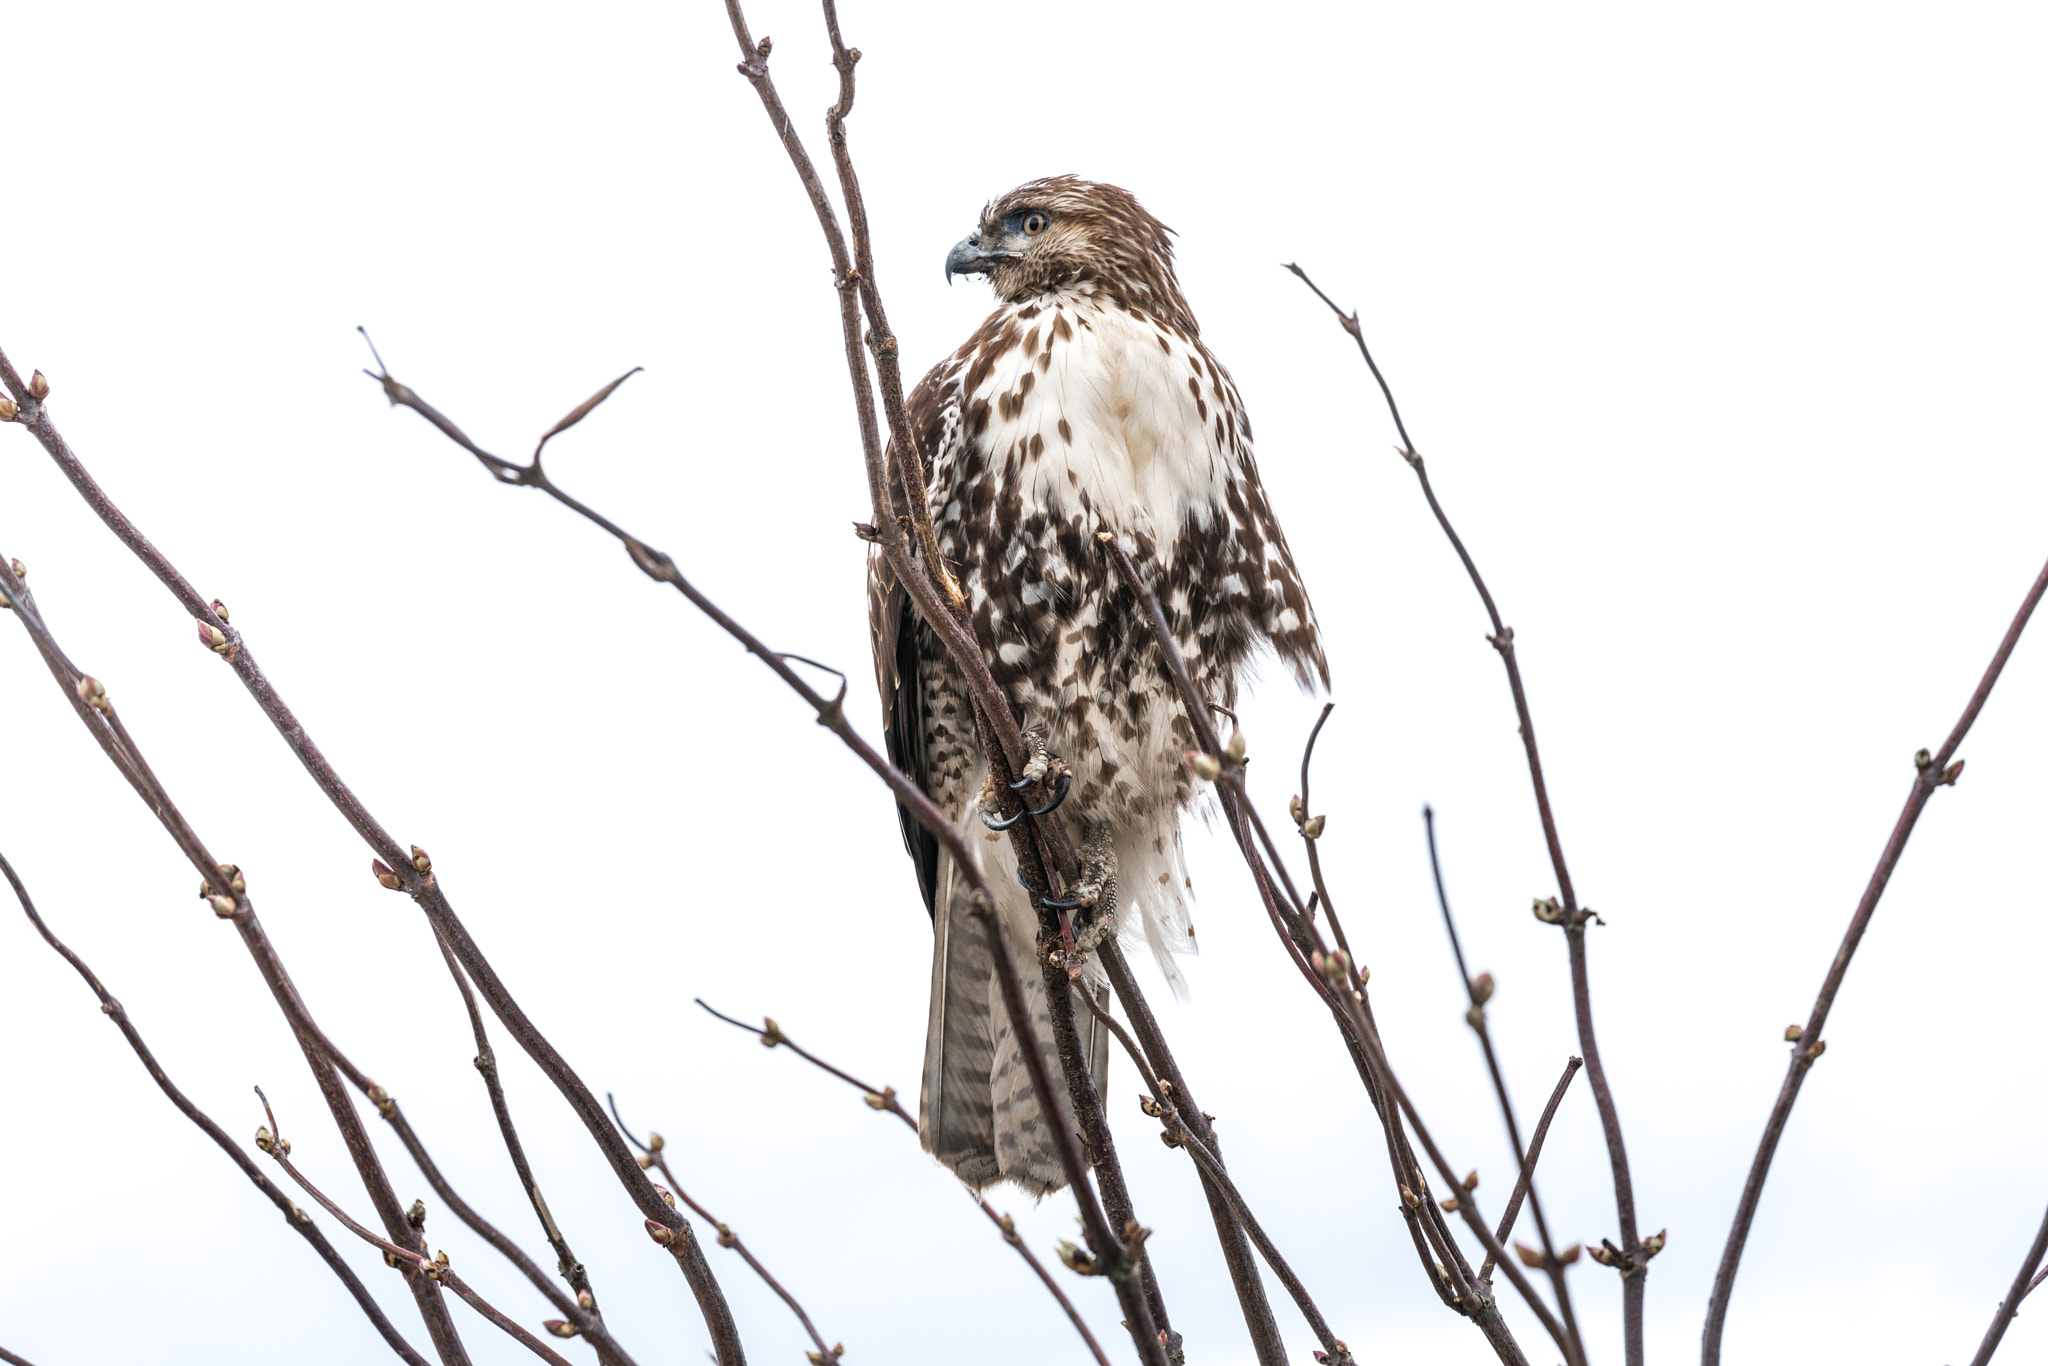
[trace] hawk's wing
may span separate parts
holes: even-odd
[[[883,715],[883,731],[889,760],[929,795],[931,789],[925,749],[926,729],[919,669],[919,634],[924,629],[908,593],[879,549],[870,553],[869,606],[874,660]],[[958,389],[947,381],[959,371],[957,360],[943,363],[924,378],[908,398],[907,415],[928,462],[937,451],[944,427],[943,391]],[[938,840],[899,802],[898,811],[906,849],[911,857],[928,914],[935,914],[939,853]],[[894,469],[894,443],[885,457],[886,468]],[[892,483],[892,491],[900,502],[900,485]]]

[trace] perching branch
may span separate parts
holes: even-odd
[[[1920,750],[1915,756],[1916,775],[1904,805],[1834,957],[1806,1025],[1793,1037],[1790,1062],[1741,1194],[1710,1297],[1702,1342],[1702,1366],[1718,1366],[1725,1321],[1736,1273],[1774,1155],[1805,1077],[1827,1046],[1822,1031],[1852,959],[1924,807],[1937,788],[1954,784],[1965,766],[1953,757],[1982,709],[2027,624],[2048,588],[2048,563],[2044,565],[2021,604],[1963,712],[1937,753]],[[2002,1326],[1995,1320],[1992,1328],[2002,1334]]]
[[[136,1056],[171,1103],[236,1163],[256,1188],[277,1207],[291,1229],[302,1237],[331,1269],[393,1351],[411,1366],[428,1366],[425,1361],[396,1330],[367,1289],[310,1218],[261,1173],[242,1148],[173,1084],[146,1044],[124,1007],[104,986],[82,958],[54,935],[37,911],[23,882],[2,854],[0,868],[31,923],[44,940],[74,968],[98,998],[102,1011],[116,1024]],[[0,1361],[20,1361],[0,1350]]]
[[[1621,1255],[1616,1264],[1623,1277],[1623,1323],[1626,1366],[1643,1366],[1643,1296],[1649,1253],[1639,1239],[1632,1179],[1618,1113],[1600,1057],[1592,1017],[1589,977],[1584,936],[1591,912],[1580,909],[1570,877],[1542,770],[1534,728],[1514,648],[1514,631],[1505,625],[1481,574],[1434,494],[1422,458],[1407,435],[1390,388],[1367,347],[1356,312],[1346,315],[1296,264],[1286,266],[1332,310],[1344,330],[1352,336],[1380,388],[1401,438],[1400,453],[1413,469],[1429,507],[1466,570],[1487,612],[1494,632],[1487,639],[1502,658],[1515,706],[1540,820],[1562,903],[1556,912],[1542,917],[1561,926],[1566,937],[1579,1039],[1609,1155],[1621,1242]]]

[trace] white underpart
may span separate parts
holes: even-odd
[[[1067,521],[1082,513],[1087,531],[1114,530],[1128,549],[1145,536],[1162,567],[1171,565],[1178,539],[1189,524],[1235,537],[1222,494],[1236,457],[1217,442],[1217,378],[1187,342],[1147,320],[1138,320],[1084,286],[1051,292],[1017,306],[1037,305],[1038,316],[1017,326],[1038,331],[1034,346],[1009,348],[963,406],[985,399],[992,411],[983,444],[1006,483],[1020,480],[1023,502]],[[1178,814],[1163,801],[1147,821],[1115,820],[1122,933],[1146,940],[1175,994],[1185,996],[1187,986],[1172,957],[1197,949],[1191,927],[1191,890],[1182,853]],[[1095,755],[1066,755],[1083,784],[1109,764],[1151,794],[1172,793],[1185,757],[1170,725],[1179,705],[1170,699],[1149,709],[1141,734],[1128,743],[1103,726]],[[1086,687],[1077,665],[1080,645],[1063,639],[1032,642],[1032,648],[1057,650],[1058,693],[1040,704],[1065,710],[1080,700]],[[986,847],[998,869],[991,884],[1015,892],[1006,845]],[[1039,569],[1061,592],[1072,583],[1071,568],[1051,553]],[[1032,389],[1005,420],[997,396],[1016,393],[1027,370],[1034,374]],[[1191,665],[1209,642],[1204,638],[1179,642]],[[1225,595],[1247,591],[1241,578],[1232,574],[1220,585]],[[1073,336],[1050,340],[1063,317]],[[1092,605],[1075,624],[1093,624]],[[1043,439],[1042,451],[1033,458],[1033,436]],[[1226,410],[1225,431],[1239,419]],[[1248,448],[1242,429],[1230,434]],[[1005,911],[1025,923],[1016,907]]]

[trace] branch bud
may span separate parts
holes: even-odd
[[[109,705],[106,690],[99,680],[89,675],[82,675],[75,686],[77,694],[81,700],[94,709],[104,712]]]
[[[559,1338],[571,1338],[577,1336],[577,1330],[574,1325],[559,1319],[548,1319],[543,1321],[543,1326],[552,1334]]]
[[[394,870],[379,859],[373,859],[371,867],[376,880],[385,888],[396,891],[403,890],[403,883]]]
[[[653,1187],[665,1202],[673,1209],[676,1205],[676,1199],[672,1192],[657,1183]]]
[[[1585,1250],[1593,1260],[1604,1266],[1612,1267],[1618,1265],[1618,1260],[1613,1251],[1603,1240],[1602,1246],[1589,1247]]]
[[[1146,1116],[1157,1119],[1163,1117],[1164,1110],[1149,1094],[1139,1093],[1138,1100],[1141,1110]]]
[[[886,1086],[881,1093],[872,1093],[864,1095],[863,1099],[869,1108],[878,1112],[888,1110],[894,1102],[896,1093],[893,1086]]]
[[[1055,1245],[1055,1251],[1059,1258],[1071,1271],[1081,1275],[1103,1275],[1102,1269],[1093,1256],[1087,1251],[1066,1240],[1058,1240]]]
[[[716,1225],[717,1233],[717,1242],[722,1247],[730,1249],[736,1247],[739,1241],[727,1225],[721,1223]]]
[[[1582,1249],[1580,1244],[1574,1243],[1557,1254],[1557,1261],[1561,1267],[1575,1263],[1581,1253]]]
[[[246,891],[246,882],[237,865],[229,864],[217,865],[217,870],[222,878],[226,880],[229,891],[239,894]]]
[[[29,386],[30,393],[39,401],[47,398],[50,392],[50,385],[40,369],[33,371]]]
[[[1534,1269],[1540,1269],[1544,1266],[1545,1258],[1541,1250],[1530,1247],[1517,1240],[1513,1245],[1513,1249],[1524,1266]]]
[[[275,1140],[267,1126],[259,1126],[254,1137],[254,1142],[260,1151],[271,1152],[275,1149]]]
[[[15,577],[20,580],[25,580],[27,576],[27,570],[25,565],[18,557],[10,560],[10,566]]]
[[[1472,979],[1470,985],[1472,998],[1475,1004],[1483,1005],[1490,1000],[1495,990],[1495,982],[1490,972],[1482,972]]]
[[[1923,747],[1915,752],[1914,763],[1916,770],[1924,771],[1932,765],[1932,756],[1929,750]]]
[[[652,1219],[645,1219],[644,1225],[651,1239],[661,1246],[666,1247],[672,1245],[675,1240],[675,1233],[665,1225]]]
[[[225,653],[228,647],[228,640],[224,633],[217,628],[204,621],[196,621],[197,633],[201,644],[218,653]]]
[[[1472,1169],[1460,1183],[1466,1191],[1475,1191],[1479,1183],[1479,1174],[1476,1169]]]
[[[1536,918],[1546,924],[1558,924],[1564,919],[1564,912],[1560,902],[1554,897],[1536,899],[1533,903],[1533,912]]]
[[[226,621],[230,619],[228,610],[220,599],[216,598],[211,601],[210,608],[221,621]]]
[[[1455,1213],[1459,1207],[1459,1199],[1454,1196],[1439,1201],[1440,1208],[1447,1213]]]
[[[1795,1023],[1786,1027],[1783,1037],[1786,1042],[1798,1042],[1803,1036],[1803,1027]]]
[[[1481,1005],[1474,1005],[1469,1007],[1464,1016],[1468,1025],[1476,1031],[1484,1031],[1486,1019],[1484,1009]]]
[[[1306,820],[1301,827],[1301,832],[1307,840],[1317,840],[1323,831],[1325,823],[1325,816],[1319,815]]]
[[[423,874],[430,873],[432,869],[431,861],[427,852],[415,844],[410,846],[412,857],[412,864],[417,871]]]
[[[1941,785],[1953,786],[1956,782],[1964,768],[1965,761],[1958,760],[1945,769],[1939,781]]]
[[[1287,811],[1298,828],[1306,822],[1306,810],[1302,799],[1298,794],[1290,797]]]
[[[762,1046],[772,1048],[786,1041],[773,1017],[764,1017],[764,1029],[760,1039]]]
[[[1412,1210],[1419,1205],[1419,1200],[1416,1195],[1406,1184],[1402,1184],[1399,1189],[1400,1196],[1404,1204]]]
[[[1241,729],[1235,729],[1224,749],[1224,757],[1234,764],[1242,764],[1246,756],[1246,742]]]
[[[588,1289],[578,1292],[577,1301],[578,1307],[587,1312],[594,1310],[594,1298]]]
[[[1641,1246],[1645,1260],[1652,1258],[1662,1251],[1666,1245],[1668,1230],[1660,1229],[1658,1233],[1642,1240]]]
[[[423,1230],[427,1215],[427,1210],[423,1200],[416,1199],[406,1212],[406,1220],[409,1226],[416,1230]]]
[[[1805,1055],[1809,1061],[1816,1060],[1824,1053],[1827,1046],[1826,1040],[1822,1039],[1815,1042],[1805,1050]]]
[[[638,1164],[642,1170],[650,1170],[655,1164],[655,1159],[652,1153],[646,1153],[638,1156],[637,1160]]]
[[[1187,762],[1197,776],[1206,781],[1214,781],[1221,774],[1221,763],[1216,757],[1197,751],[1188,751]]]
[[[660,1152],[665,1146],[665,1138],[658,1132],[650,1132],[648,1146],[649,1152]]]
[[[0,394],[0,422],[11,422],[15,420],[19,413],[18,405],[9,397]]]
[[[225,919],[231,918],[236,914],[237,908],[235,901],[230,897],[222,895],[214,895],[209,898],[210,905],[218,917]]]

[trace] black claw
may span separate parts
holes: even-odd
[[[1034,785],[1040,780],[1027,777],[1007,784],[1011,791],[1022,791]]]
[[[1028,813],[1035,817],[1047,815],[1057,809],[1067,797],[1072,783],[1072,774],[1062,773],[1052,798],[1044,807],[1033,810]]]
[[[1018,814],[1007,819],[999,819],[994,817],[992,813],[986,811],[982,812],[982,819],[986,827],[991,830],[1000,832],[1009,830],[1022,819],[1026,812],[1020,809]]]
[[[1079,898],[1061,900],[1048,897],[1042,900],[1042,905],[1048,909],[1069,910],[1079,908],[1084,904]]]
[[[1036,895],[1036,890],[1028,880],[1021,866],[1016,871],[1015,875],[1018,882],[1024,889]]]

